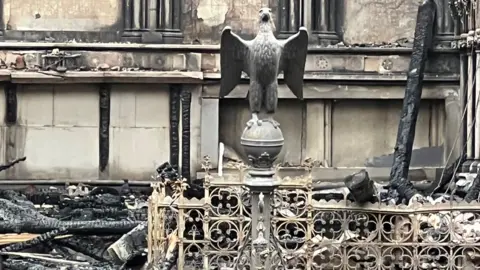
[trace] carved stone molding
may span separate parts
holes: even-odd
[[[341,11],[342,4],[341,1],[335,0],[311,0],[312,5],[311,9],[312,23],[312,33],[317,37],[320,44],[326,45],[338,43],[340,41],[340,37],[338,33],[338,18]]]
[[[278,38],[282,39],[287,38],[298,31],[299,27],[303,25],[303,1],[295,0],[278,0],[277,15],[277,28]]]
[[[182,0],[123,0],[124,8],[124,38],[138,42],[153,43],[180,43],[183,39],[183,34],[181,30],[181,12]]]

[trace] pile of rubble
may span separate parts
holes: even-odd
[[[145,265],[147,258],[147,230],[148,208],[147,200],[151,192],[151,188],[143,189],[132,187],[131,188],[127,180],[121,187],[110,187],[104,186],[94,187],[83,185],[39,189],[32,185],[20,190],[0,190],[0,269],[19,270],[33,269],[38,270],[63,269],[100,269],[104,270],[115,269],[139,269]],[[158,169],[159,178],[175,171],[167,164]],[[1,169],[7,169],[23,159],[5,165]]]

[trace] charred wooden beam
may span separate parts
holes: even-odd
[[[190,179],[190,144],[191,132],[190,128],[191,106],[191,92],[187,89],[183,89],[181,93],[182,118],[182,164],[181,169],[183,177],[188,180]]]
[[[394,159],[390,176],[391,178],[391,184],[390,189],[395,189],[401,197],[410,200],[416,192],[412,184],[408,179],[408,175],[415,133],[416,124],[420,106],[425,65],[427,60],[427,53],[432,46],[433,38],[433,29],[435,17],[435,5],[434,0],[425,0],[419,7],[417,17],[413,46],[413,51],[407,76],[407,82],[403,104],[402,112],[399,124],[394,154]]]
[[[179,156],[180,146],[179,142],[180,140],[179,133],[180,111],[180,96],[181,86],[176,84],[171,84],[170,87],[170,131],[170,163],[173,168],[178,171],[179,167]]]
[[[87,221],[62,221],[38,220],[18,221],[20,220],[0,221],[0,233],[4,234],[9,233],[44,233],[63,228],[69,233],[75,234],[94,235],[106,235],[122,234],[126,233],[142,223],[141,221],[107,221],[103,220]]]
[[[344,181],[345,185],[349,190],[353,198],[357,203],[362,204],[368,202],[373,202],[376,195],[376,190],[373,180],[370,179],[367,171],[363,169],[357,173],[347,176]]]
[[[26,157],[24,157],[16,159],[11,162],[5,163],[7,164],[0,165],[0,172],[8,169],[12,167],[18,163],[22,162],[26,160]]]
[[[16,84],[8,83],[7,83],[4,88],[5,94],[5,123],[8,125],[15,125],[17,121],[17,91]]]
[[[337,43],[340,41],[340,37],[338,33],[338,19],[340,12],[341,14],[342,1],[332,0],[312,0],[312,29],[313,34],[317,36],[319,43],[323,45],[328,45]]]
[[[40,235],[30,240],[28,240],[24,242],[20,242],[11,244],[5,247],[0,250],[0,253],[9,252],[15,252],[30,248],[48,241],[52,240],[56,237],[62,235],[63,235],[67,232],[61,229],[57,229],[52,231],[51,231]]]
[[[109,142],[110,136],[109,132],[110,128],[110,84],[101,84],[99,91],[99,168],[100,172],[104,172],[107,167],[109,159]]]
[[[144,252],[147,247],[147,224],[146,222],[139,225],[124,235],[109,247],[108,247],[107,251],[111,257],[116,263],[123,264],[129,261],[133,257],[140,253]]]
[[[440,178],[436,179],[424,192],[430,195],[434,195],[432,194],[448,188],[448,185],[456,175],[457,170],[458,170],[465,161],[466,160],[466,156],[467,155],[463,154],[459,157],[453,162],[444,169]]]
[[[278,38],[284,39],[296,33],[302,24],[301,17],[302,17],[301,12],[302,12],[301,1],[295,0],[279,0],[277,10],[277,20]]]

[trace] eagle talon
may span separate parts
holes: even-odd
[[[271,123],[275,128],[277,128],[281,125],[279,123],[272,118],[268,118],[270,119],[265,120]]]
[[[253,119],[248,120],[248,122],[246,124],[248,128],[250,128],[256,124],[256,125],[260,126],[261,124],[261,120],[255,119],[251,118]]]

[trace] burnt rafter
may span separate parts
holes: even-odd
[[[312,0],[311,14],[312,18],[312,33],[317,36],[318,40],[321,44],[334,44],[340,41],[340,37],[338,33],[338,19],[341,12],[342,5],[341,1],[335,0]]]
[[[188,180],[190,179],[190,144],[191,132],[190,128],[191,104],[191,92],[187,89],[182,89],[181,94],[181,104],[182,126],[182,164],[181,168],[182,176]]]
[[[110,136],[109,132],[110,126],[110,85],[106,84],[102,84],[99,89],[99,151],[99,166],[100,172],[104,172],[107,167],[109,159],[109,140]]]
[[[298,31],[299,27],[303,25],[303,1],[295,0],[278,0],[277,13],[277,32],[279,38],[286,38],[293,34],[294,34]]]
[[[435,21],[435,4],[433,0],[425,0],[420,6],[418,10],[413,46],[413,50],[407,75],[407,80],[403,105],[402,112],[399,124],[394,154],[394,160],[390,174],[391,180],[390,191],[396,190],[401,198],[409,200],[417,193],[412,184],[408,179],[408,175],[415,135],[416,125],[418,115],[420,107],[423,83],[424,72],[428,53],[432,46],[433,40],[433,30]]]
[[[170,87],[170,95],[169,93],[170,99],[170,163],[174,169],[178,171],[179,165],[180,138],[179,135],[180,111],[180,99],[181,85],[175,84],[171,84]]]
[[[7,83],[4,88],[5,96],[5,118],[4,120],[7,125],[12,125],[16,124],[17,120],[17,91],[16,84],[8,83]]]
[[[181,14],[182,0],[123,0],[124,8],[124,37],[129,38],[137,38],[137,41],[152,42],[158,42],[173,43],[180,42],[183,38],[183,34],[181,30]]]

